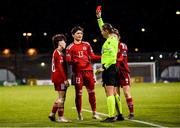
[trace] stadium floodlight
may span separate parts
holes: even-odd
[[[178,56],[179,55],[174,55],[174,59],[175,57],[177,60]]]
[[[137,52],[140,50],[137,48],[135,48],[134,51]]]
[[[141,31],[144,32],[145,32],[145,28],[141,28]]]
[[[27,51],[27,55],[30,56],[36,56],[37,54],[37,50],[34,48],[29,48]]]
[[[32,36],[32,33],[28,32],[29,33],[24,32],[23,35],[24,37],[28,37]]]
[[[155,58],[152,56],[150,56],[150,60],[153,60]]]
[[[8,56],[10,55],[10,49],[7,48],[3,50],[2,53],[3,55]]]
[[[178,11],[180,10],[176,11],[176,15],[180,15],[180,11]]]
[[[96,43],[97,41],[96,37],[94,40],[93,38],[93,42]]]
[[[32,36],[32,33],[28,32],[27,35],[28,36]]]
[[[159,58],[162,59],[163,57],[162,53],[161,55],[160,53]]]
[[[45,66],[45,62],[41,62],[40,66],[41,64],[41,67],[43,67]]]
[[[43,35],[46,36],[47,36],[47,32],[44,32]]]

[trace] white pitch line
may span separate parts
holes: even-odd
[[[167,127],[166,127],[152,123],[139,120],[136,120],[132,119],[134,120],[130,120],[127,118],[124,119],[134,122],[145,124],[156,127],[161,128],[169,128]],[[104,116],[108,116],[108,115],[103,113],[97,112],[98,115]],[[83,109],[81,110],[87,112],[91,113],[92,111],[87,109]],[[77,109],[74,107],[72,107],[72,109]]]

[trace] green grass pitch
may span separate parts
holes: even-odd
[[[75,108],[74,110],[75,105],[74,100],[75,95],[74,90],[74,86],[69,87],[67,91],[67,96],[65,104],[65,117],[73,121],[70,123],[57,123],[49,121],[48,116],[51,110],[52,105],[57,96],[56,92],[54,90],[53,86],[22,86],[6,87],[0,86],[0,127],[180,127],[180,83],[159,83],[155,84],[151,83],[136,83],[132,84],[131,92],[134,99],[135,109],[135,120],[133,121],[127,120],[119,122],[109,123],[103,123],[99,121],[92,119],[92,112],[84,111],[83,112],[84,121],[77,121],[77,114]],[[97,111],[103,114],[107,114],[106,99],[104,90],[101,85],[96,85]],[[83,93],[83,109],[86,110],[90,110],[90,106],[88,100],[87,93],[84,86]],[[128,111],[124,96],[122,94],[123,113],[126,118],[128,114]],[[102,118],[106,118],[103,115]]]

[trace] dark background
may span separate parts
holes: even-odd
[[[59,33],[64,33],[68,39],[67,44],[71,43],[72,40],[70,32],[73,26],[79,25],[85,28],[85,32],[84,39],[90,42],[95,52],[100,53],[102,44],[104,40],[101,35],[97,23],[95,11],[97,5],[102,5],[102,15],[104,22],[110,23],[115,27],[119,29],[123,41],[127,44],[129,48],[129,52],[134,52],[134,48],[139,48],[139,52],[179,52],[180,50],[179,44],[180,40],[180,15],[176,15],[176,11],[180,9],[180,0],[110,0],[28,0],[0,0],[0,50],[5,48],[9,48],[17,52],[22,52],[26,49],[32,47],[37,48],[39,52],[45,53],[52,51],[53,47],[51,42],[51,38],[54,34]],[[32,32],[32,37],[26,38],[22,36],[23,32]],[[95,44],[92,40],[96,37],[98,41]],[[146,30],[145,32],[140,32],[143,26]],[[42,35],[46,31],[47,36]]]

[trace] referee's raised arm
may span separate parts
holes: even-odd
[[[96,13],[98,24],[101,31],[102,29],[102,25],[103,27],[104,23],[101,16],[102,11],[101,10],[101,6],[98,6],[96,9]]]

